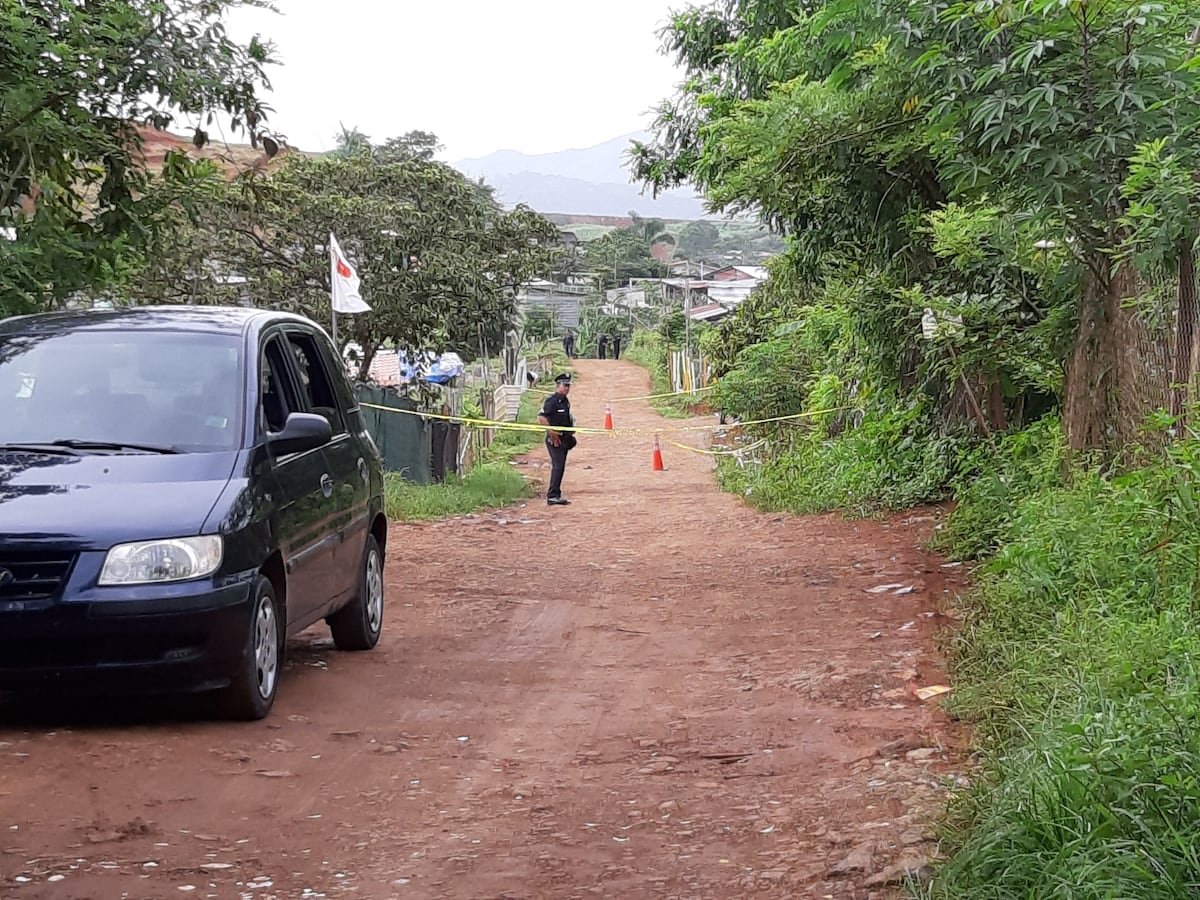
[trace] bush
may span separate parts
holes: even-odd
[[[804,513],[845,510],[862,516],[882,509],[901,509],[943,499],[956,472],[958,446],[964,435],[937,434],[927,413],[917,405],[902,410],[884,406],[865,413],[860,425],[831,438],[818,426],[799,432],[794,425],[790,445],[765,465],[743,468],[728,460],[721,464],[722,486],[745,495],[758,508]]]
[[[715,401],[726,414],[748,421],[795,414],[802,410],[805,402],[805,390],[812,375],[812,367],[795,332],[750,347],[739,354],[736,367],[722,377],[715,395]]]
[[[1184,900],[1196,896],[1200,886],[1200,738],[1191,724],[1198,711],[1194,671],[1187,672],[1188,687],[1169,694],[1148,690],[1112,700],[1089,692],[1078,699],[1075,710],[1033,731],[1022,745],[995,759],[987,784],[964,799],[955,812],[973,825],[970,836],[924,892],[931,898],[1006,900],[1044,897]]]
[[[1048,416],[1025,429],[1002,439],[997,450],[985,444],[966,455],[961,473],[953,486],[957,505],[937,543],[938,547],[961,559],[980,558],[994,553],[1012,538],[1011,528],[1021,501],[1037,493],[1060,485],[1066,460],[1065,436],[1059,418]]]

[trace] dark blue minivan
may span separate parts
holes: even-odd
[[[17,317],[0,322],[0,689],[56,686],[71,691],[216,691],[226,715],[261,719],[274,703],[287,637],[325,619],[339,650],[372,649],[380,638],[384,600],[383,566],[386,537],[383,466],[341,362],[326,334],[308,319],[282,313],[240,308],[143,307]]]

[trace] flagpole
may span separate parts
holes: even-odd
[[[331,230],[329,243],[330,257],[331,322],[332,326],[331,336],[340,359],[342,355],[342,348],[338,345],[336,303],[336,280],[338,276],[334,254],[335,238]]]
[[[340,306],[343,314],[351,315],[370,311],[370,306],[364,302],[359,294],[359,279],[354,269],[345,259],[332,231],[329,236],[330,260],[331,335],[340,357],[345,349],[340,344],[337,327],[337,314]]]

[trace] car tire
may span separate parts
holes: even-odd
[[[375,647],[381,635],[384,603],[383,558],[377,541],[373,535],[368,535],[362,559],[356,596],[350,602],[327,619],[335,645],[341,651],[366,651]]]
[[[248,625],[245,647],[239,669],[228,688],[223,691],[221,697],[223,711],[228,718],[243,720],[256,720],[266,717],[273,705],[282,671],[285,643],[285,628],[281,608],[272,582],[260,574],[254,583],[252,611]]]

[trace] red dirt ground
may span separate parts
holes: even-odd
[[[894,897],[901,872],[937,854],[928,830],[961,755],[957,733],[933,700],[922,702],[904,690],[945,681],[932,636],[962,585],[962,573],[924,550],[936,512],[858,522],[761,514],[716,489],[713,458],[664,445],[666,472],[651,471],[652,436],[584,436],[570,460],[564,489],[573,506],[548,509],[540,498],[514,510],[391,529],[386,633],[375,653],[340,656],[318,630],[295,642],[274,714],[254,725],[210,722],[170,705],[115,702],[96,709],[45,708],[26,702],[0,706],[0,895],[6,898],[321,897],[413,898],[578,897]],[[601,425],[605,398],[647,393],[646,374],[627,362],[583,362],[572,399],[581,425]],[[634,401],[613,406],[617,427],[679,427]],[[521,463],[538,480],[548,474],[541,450]],[[701,447],[707,436],[687,432],[676,439]],[[868,592],[890,582],[912,592]]]

